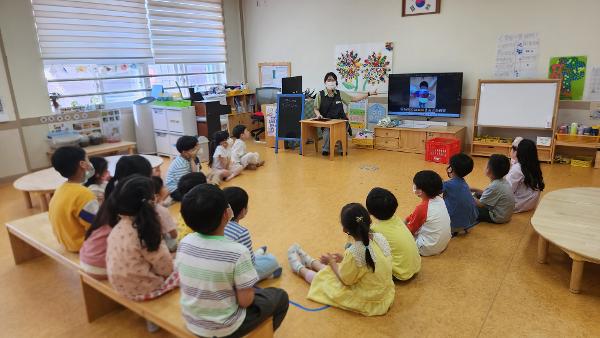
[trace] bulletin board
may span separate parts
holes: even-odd
[[[267,62],[263,63],[258,63],[259,81],[259,87],[273,87],[282,88],[282,78],[291,76],[291,62]]]

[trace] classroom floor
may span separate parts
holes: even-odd
[[[514,215],[511,223],[504,225],[480,224],[470,234],[453,239],[444,254],[423,258],[422,271],[411,281],[396,284],[396,301],[386,316],[369,318],[333,308],[318,312],[308,312],[292,306],[280,330],[276,332],[276,337],[333,337],[366,336],[372,337],[437,336],[485,337],[496,336],[580,337],[600,336],[600,266],[586,263],[581,295],[569,293],[570,259],[555,247],[550,247],[548,265],[536,263],[537,238],[529,222],[532,213]],[[406,216],[418,202],[412,191],[412,177],[417,170],[433,169],[445,177],[445,165],[423,162],[423,155],[351,149],[349,158],[330,161],[310,150],[310,156],[302,157],[289,150],[276,155],[270,150],[256,144],[248,147],[260,152],[267,162],[257,172],[246,172],[228,184],[244,187],[250,194],[250,213],[241,223],[250,229],[255,246],[266,245],[279,259],[285,271],[280,279],[265,282],[261,285],[286,288],[292,300],[312,308],[320,306],[305,299],[309,286],[289,270],[285,253],[290,244],[298,242],[315,257],[324,252],[340,252],[346,238],[338,221],[340,208],[348,202],[363,202],[371,187],[380,186],[393,190],[399,201],[398,215]],[[147,334],[143,320],[127,310],[115,312],[90,324],[86,322],[80,287],[76,274],[45,257],[18,266],[14,265],[6,232],[0,230],[0,336],[8,337],[170,337],[164,331],[154,334]],[[600,170],[557,165],[543,165],[547,191],[574,186],[600,186]],[[0,223],[38,212],[26,209],[22,195],[8,183],[0,186]],[[485,159],[475,158],[476,168],[467,180],[471,186],[484,187],[487,182],[483,174]]]

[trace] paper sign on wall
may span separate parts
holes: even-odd
[[[497,42],[497,49],[495,69],[494,77],[503,79],[520,78],[532,78],[536,77],[536,70],[539,51],[539,38],[538,33],[530,33],[504,34],[498,37]]]
[[[351,129],[364,129],[366,126],[366,110],[367,100],[363,100],[356,102],[351,102],[348,106],[348,116]]]
[[[276,106],[273,104],[269,104],[265,105],[266,108],[264,114],[266,134],[268,136],[275,137],[276,135],[276,123],[277,119],[276,112]]]
[[[590,69],[589,68],[587,76],[589,78],[589,82],[587,88],[586,100],[591,101],[600,101],[600,66],[595,66]]]

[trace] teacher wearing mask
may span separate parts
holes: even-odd
[[[363,94],[353,96],[345,92],[337,90],[338,81],[335,73],[329,71],[324,78],[325,90],[321,90],[317,96],[314,104],[315,110],[316,118],[339,119],[349,120],[344,110],[344,105],[347,105],[351,102],[356,102],[367,98],[372,95],[376,95],[376,92]],[[330,141],[329,128],[323,128],[323,142],[322,153],[325,157],[329,155],[329,143]],[[336,151],[341,152],[341,145],[338,141],[336,145]]]

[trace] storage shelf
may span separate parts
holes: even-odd
[[[473,141],[472,144],[475,145],[491,146],[496,147],[503,147],[508,148],[512,147],[512,144],[510,143],[501,143],[489,142]]]
[[[600,149],[600,143],[582,143],[574,142],[558,141],[559,140],[555,141],[555,146],[561,146],[568,147],[581,148]]]

